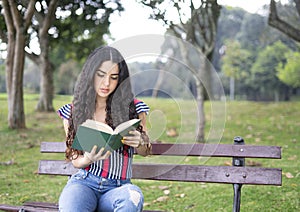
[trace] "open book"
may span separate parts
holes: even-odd
[[[72,148],[85,151],[90,152],[95,144],[97,147],[97,153],[103,146],[106,150],[113,151],[119,148],[123,145],[122,140],[121,142],[123,136],[129,135],[129,131],[133,131],[138,127],[141,120],[139,119],[132,119],[128,121],[124,122],[117,126],[114,131],[109,125],[89,119],[79,126],[74,139],[72,146]]]

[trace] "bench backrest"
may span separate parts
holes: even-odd
[[[197,182],[223,183],[240,184],[250,184],[273,185],[281,186],[282,182],[282,170],[278,168],[248,167],[240,166],[213,166],[195,165],[173,164],[151,164],[133,163],[133,179],[163,180]],[[153,143],[152,155],[171,156],[194,156],[217,157],[246,158],[256,158],[277,159],[281,159],[281,147],[275,146],[263,146],[241,145],[219,144],[173,144]],[[41,160],[39,166],[39,174],[62,175],[71,175],[77,171],[70,162],[67,162],[63,160]],[[64,142],[41,142],[41,153],[64,153],[66,148]]]

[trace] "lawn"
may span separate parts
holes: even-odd
[[[283,155],[281,160],[248,160],[247,163],[254,163],[261,164],[266,167],[277,167],[283,169],[283,185],[279,187],[275,186],[243,186],[242,190],[241,211],[299,211],[300,171],[299,155],[300,129],[300,102],[261,103],[245,101],[241,102],[229,102],[225,104],[217,102],[212,104],[205,102],[205,109],[207,118],[205,131],[208,139],[214,142],[227,143],[233,143],[233,136],[242,136],[247,144],[256,145],[272,145],[281,146]],[[25,95],[26,130],[10,130],[7,126],[7,105],[6,94],[0,94],[0,203],[19,205],[26,201],[42,201],[57,202],[60,193],[67,180],[66,177],[41,176],[37,174],[38,160],[43,159],[60,159],[64,155],[50,154],[40,154],[39,147],[41,141],[64,141],[64,133],[61,120],[55,113],[36,113],[34,109],[38,99],[37,95],[30,94]],[[232,211],[233,192],[232,185],[228,185],[201,183],[183,183],[134,180],[133,182],[141,187],[145,196],[145,209],[159,209],[169,211]],[[163,142],[194,142],[195,128],[197,114],[194,102],[170,99],[159,99],[141,98],[152,108],[148,118],[148,128],[151,139]],[[222,165],[230,163],[230,159],[221,160],[193,157],[186,157],[181,163],[198,164],[218,164]],[[60,106],[71,101],[71,96],[55,96],[54,105],[56,109]],[[146,158],[136,157],[137,162],[145,160],[152,162],[163,161],[158,157],[150,157]],[[170,137],[165,133],[174,128],[178,132],[178,137]],[[169,158],[166,162],[171,162],[175,160]]]

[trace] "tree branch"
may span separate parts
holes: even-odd
[[[300,42],[300,30],[297,29],[288,23],[280,19],[278,15],[276,5],[275,0],[271,0],[270,5],[268,23],[269,25],[279,30],[288,36],[296,41]],[[299,0],[294,0],[296,4],[297,7],[300,7],[300,3]],[[299,14],[299,9],[298,12]]]
[[[300,15],[300,0],[294,0],[294,1],[296,5],[296,9],[298,13],[299,17]]]
[[[31,23],[31,20],[34,13],[35,9],[36,0],[31,0],[28,5],[26,12],[26,14],[24,16],[24,23],[25,21],[24,26],[26,30],[27,30]]]
[[[19,12],[17,8],[17,5],[15,1],[8,1],[10,13],[11,13],[12,20],[15,30],[20,30],[20,27],[22,23],[21,18]]]
[[[39,33],[43,34],[47,34],[52,22],[54,17],[55,17],[55,13],[57,6],[58,0],[51,0],[48,7],[48,12],[45,17],[44,22],[41,29],[40,28],[41,32]]]
[[[26,57],[27,57],[37,65],[41,64],[40,63],[40,61],[39,56],[33,53],[28,53],[26,50],[25,53]]]
[[[14,31],[13,17],[12,17],[9,4],[7,0],[3,0],[2,2],[4,10],[4,17],[6,22],[6,26],[8,31],[8,33],[13,33]]]

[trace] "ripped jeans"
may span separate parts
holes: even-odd
[[[130,180],[119,180],[107,179],[95,176],[85,170],[81,169],[75,174],[71,177],[62,192],[59,199],[59,211],[64,212],[84,212],[101,211],[105,212],[114,211],[131,212],[142,211],[143,207],[144,198],[140,188],[132,184],[131,184]]]

